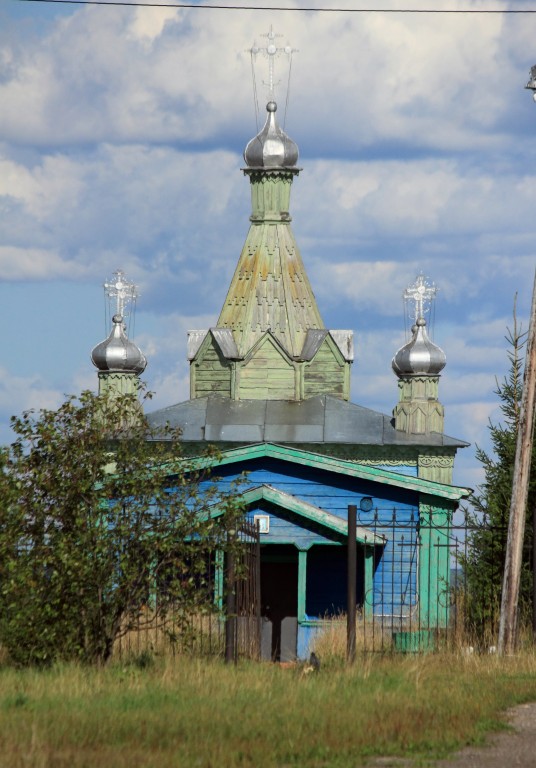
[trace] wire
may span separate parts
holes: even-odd
[[[285,130],[289,101],[290,91],[291,74],[292,68],[292,52],[291,50],[290,57],[289,70],[288,74],[287,89],[285,107],[283,125],[283,130]]]
[[[255,115],[257,134],[259,131],[259,107],[257,91],[255,70],[254,63],[254,55],[252,51],[250,55],[251,57],[252,78],[253,86],[253,92]]]
[[[86,5],[136,7],[175,8],[226,10],[270,11],[289,12],[345,13],[365,14],[438,14],[483,15],[498,14],[509,15],[527,15],[536,14],[536,9],[413,9],[409,8],[403,9],[353,8],[343,8],[307,7],[301,8],[278,6],[253,6],[187,3],[145,2],[130,2],[126,0],[18,0],[18,2],[50,3],[70,5]]]

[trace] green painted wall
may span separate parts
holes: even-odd
[[[396,429],[409,434],[427,434],[431,432],[443,433],[444,427],[444,409],[438,398],[438,392],[439,376],[426,376],[421,375],[400,377],[398,382],[399,394],[399,401],[393,411]]]
[[[273,399],[292,400],[296,399],[296,373],[295,366],[274,343],[268,335],[261,342],[249,359],[237,366],[237,391],[240,399]]]
[[[349,378],[350,364],[344,360],[338,349],[331,339],[327,337],[311,362],[303,364],[303,396],[307,398],[325,394],[329,394],[347,400],[349,399]]]
[[[191,366],[190,382],[192,399],[202,397],[211,394],[217,394],[227,397],[231,397],[232,365],[223,356],[215,343],[211,334],[209,332]]]
[[[108,396],[118,396],[130,394],[138,394],[140,386],[139,378],[137,374],[130,372],[107,372],[99,371],[98,375],[99,389],[99,395]]]
[[[440,506],[437,499],[425,495],[421,497],[419,506],[420,522],[420,537],[421,541],[419,563],[419,623],[422,628],[438,628],[447,627],[450,619],[450,605],[451,601],[449,527],[455,506],[444,503]]]

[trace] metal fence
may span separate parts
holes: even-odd
[[[363,526],[371,538],[357,542],[362,551],[358,560],[357,589],[356,650],[367,652],[426,652],[458,647],[488,650],[496,644],[507,532],[506,525],[494,525],[488,520],[460,512],[438,524],[433,519],[392,509],[389,514],[374,512],[358,517],[357,524]],[[159,615],[157,603],[142,610],[136,625],[130,627],[117,642],[114,652],[121,657],[149,652],[175,655],[185,653],[221,655],[230,663],[241,657],[260,658],[261,626],[261,552],[258,527],[245,520],[231,535],[233,545],[207,554],[204,608],[194,615],[182,616],[178,610]],[[534,578],[532,529],[529,525],[521,584],[520,623],[530,628],[534,613]],[[336,612],[330,615],[306,617],[311,639],[310,651],[323,633],[328,633],[334,624],[344,624],[345,617]]]
[[[365,565],[360,577],[364,586],[362,604],[358,606],[356,629],[357,647],[365,651],[391,651],[412,652],[437,650],[455,645],[471,648],[490,648],[496,643],[507,532],[506,525],[492,525],[489,520],[458,512],[454,519],[446,519],[440,524],[413,514],[400,516],[394,508],[390,517],[374,513],[365,520],[357,520],[373,534],[382,538],[383,544],[374,546],[373,563],[367,574]],[[520,612],[526,616],[532,606],[532,540],[525,550],[525,572]]]
[[[197,586],[199,592],[198,609],[184,614],[180,607],[167,603],[161,607],[162,596],[157,589],[138,614],[135,621],[124,627],[114,646],[114,656],[121,659],[142,658],[147,654],[178,656],[182,654],[230,656],[228,660],[236,661],[239,656],[257,658],[259,653],[260,601],[260,555],[258,527],[244,520],[236,531],[228,532],[222,539],[220,549],[198,552],[205,564],[204,573]]]

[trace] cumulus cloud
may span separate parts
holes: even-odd
[[[506,370],[503,338],[517,290],[519,318],[527,318],[534,261],[536,188],[533,102],[523,93],[532,34],[522,18],[494,16],[430,16],[207,11],[163,8],[98,7],[64,9],[41,26],[13,22],[0,28],[0,272],[6,290],[31,285],[34,304],[24,316],[40,371],[30,376],[28,359],[22,368],[20,339],[5,342],[5,399],[14,409],[59,403],[60,393],[96,385],[96,376],[86,357],[100,336],[84,318],[101,312],[87,286],[100,284],[118,266],[140,285],[137,341],[150,359],[145,379],[158,396],[151,406],[164,406],[188,397],[187,330],[214,324],[249,225],[249,188],[240,171],[240,151],[255,131],[248,46],[272,25],[296,48],[286,129],[301,146],[304,171],[294,184],[292,206],[295,233],[327,326],[356,329],[358,359],[353,372],[353,400],[389,413],[397,398],[396,379],[389,368],[392,356],[405,339],[401,293],[422,269],[439,287],[435,333],[448,358],[440,395],[447,408],[447,432],[474,442],[485,443],[487,417],[495,412],[494,376]],[[276,64],[276,96],[284,119],[286,77],[284,56]],[[266,60],[258,56],[256,66],[261,122],[266,91]],[[512,7],[510,2],[477,0],[475,7]],[[473,460],[461,459],[468,477],[479,474]]]
[[[0,440],[4,443],[12,441],[14,437],[9,425],[11,416],[18,415],[27,410],[53,409],[58,407],[63,399],[61,391],[50,387],[45,378],[38,374],[26,377],[15,374],[3,366],[0,370]]]
[[[103,141],[181,141],[228,140],[238,124],[251,124],[250,57],[245,51],[272,22],[297,49],[291,106],[292,124],[298,134],[307,134],[307,148],[318,154],[355,151],[382,142],[401,142],[407,145],[451,150],[483,147],[502,143],[504,136],[500,125],[510,104],[500,92],[510,86],[519,53],[511,41],[513,25],[499,16],[406,16],[370,14],[326,14],[235,12],[145,8],[127,12],[122,8],[98,6],[79,9],[58,21],[51,31],[30,48],[11,43],[3,56],[10,62],[7,76],[0,86],[3,134],[16,141],[55,144]],[[286,86],[285,60],[278,62],[277,97],[284,102]],[[266,62],[260,55],[257,76],[261,106],[265,96]],[[514,33],[524,34],[519,24]]]

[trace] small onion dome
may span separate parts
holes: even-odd
[[[413,337],[409,342],[397,351],[392,361],[392,367],[395,373],[399,376],[424,375],[438,375],[446,364],[446,356],[442,349],[429,339],[426,329],[426,321],[422,317],[417,319],[416,323],[413,327]]]
[[[91,356],[93,363],[99,371],[122,372],[140,374],[145,370],[147,363],[146,359],[136,344],[127,338],[123,325],[123,317],[119,314],[115,314],[112,319],[113,327],[109,337],[94,347]]]
[[[244,159],[248,167],[255,168],[283,168],[296,166],[299,154],[297,144],[285,134],[278,124],[275,115],[278,106],[275,101],[269,101],[266,107],[268,113],[265,125],[258,135],[248,143],[244,152]]]

